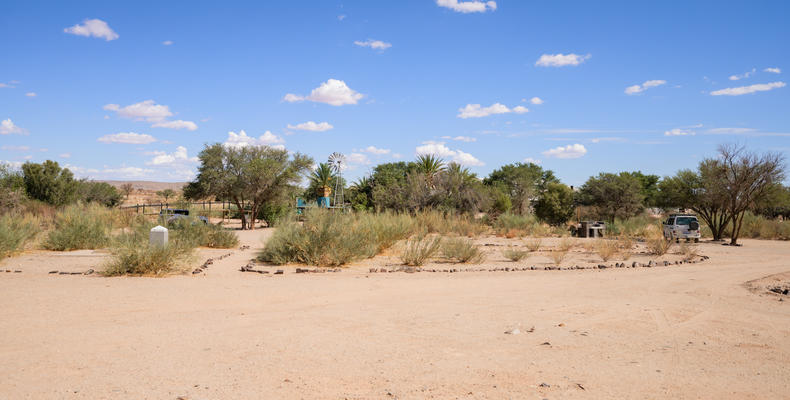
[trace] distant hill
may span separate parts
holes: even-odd
[[[98,182],[105,182],[117,188],[124,184],[131,183],[135,189],[147,191],[159,191],[167,189],[171,189],[175,191],[181,191],[186,182],[164,182],[142,181],[126,181],[104,180]]]

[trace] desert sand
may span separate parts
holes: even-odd
[[[368,273],[371,267],[398,264],[394,255],[375,257],[335,273],[295,274],[295,266],[261,268],[285,270],[283,276],[238,271],[252,259],[271,229],[240,233],[242,244],[253,247],[248,250],[201,250],[197,265],[209,257],[217,259],[204,273],[155,278],[47,274],[51,270],[80,272],[100,266],[107,254],[91,251],[60,253],[33,251],[4,261],[0,268],[23,272],[0,273],[0,399],[498,399],[729,398],[746,399],[790,398],[790,302],[764,290],[765,283],[789,278],[790,242],[744,240],[740,249],[702,242],[699,251],[711,259],[700,263],[653,268],[553,271],[429,273]],[[486,264],[507,265],[493,251]],[[529,259],[512,265],[533,265],[547,260]],[[506,239],[489,238],[481,241],[499,243]]]

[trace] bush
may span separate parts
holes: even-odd
[[[369,218],[365,218],[352,214],[346,214],[318,209],[305,211],[303,224],[293,219],[282,224],[268,241],[258,258],[263,261],[278,264],[293,262],[319,266],[340,266],[360,259],[374,257],[380,249],[379,231],[383,237],[391,237],[391,233],[384,232],[389,226],[385,219],[380,219],[381,224],[376,224]]]
[[[523,232],[523,235],[541,234],[541,225],[533,215],[521,215],[506,213],[501,215],[490,223],[498,235],[503,235],[513,231]]]
[[[695,259],[699,255],[697,245],[693,245],[682,243],[679,247],[679,252],[683,257],[684,260],[689,261]]]
[[[415,215],[414,220],[414,224],[420,228],[423,233],[437,233],[445,235],[454,233],[463,236],[473,237],[481,234],[487,231],[488,227],[484,224],[467,215],[461,215],[450,213],[444,213],[436,211],[425,211]]]
[[[421,266],[429,259],[435,255],[441,249],[442,239],[440,236],[433,236],[419,235],[409,239],[406,243],[400,257],[404,265]]]
[[[412,218],[405,214],[382,213],[380,214],[363,214],[359,215],[360,223],[367,226],[375,233],[377,246],[378,248],[377,253],[392,247],[398,241],[407,238],[414,229],[414,222]]]
[[[39,222],[36,217],[29,215],[22,216],[18,215],[7,214],[0,217],[0,262],[4,258],[10,256],[24,247],[25,243],[34,237],[39,231]]]
[[[649,235],[652,226],[660,225],[659,219],[646,214],[643,214],[626,219],[617,218],[611,223],[607,225],[606,229],[609,236],[645,237]]]
[[[665,238],[662,233],[652,233],[645,241],[647,249],[650,254],[660,256],[666,254],[672,246],[673,242]]]
[[[620,255],[622,260],[627,261],[632,256],[634,243],[633,240],[627,237],[622,237],[618,239],[618,246]]]
[[[111,249],[112,255],[111,259],[105,264],[103,273],[108,276],[129,275],[154,275],[159,276],[175,272],[184,271],[192,258],[194,249],[176,241],[172,241],[166,246],[151,246],[147,240],[133,240],[123,240]]]
[[[525,245],[531,252],[535,252],[539,250],[542,244],[542,240],[539,238],[533,238],[535,239],[530,239],[525,242]]]
[[[536,216],[543,221],[554,226],[561,226],[573,217],[574,209],[574,191],[569,187],[559,183],[549,182],[546,189],[544,192],[543,191],[534,206]]]
[[[514,262],[517,262],[529,256],[530,250],[520,250],[512,246],[502,251],[502,255],[506,258]]]
[[[189,247],[231,248],[237,246],[239,242],[237,235],[233,232],[225,229],[220,225],[206,224],[197,219],[189,218],[179,218],[169,224],[170,232],[174,238],[185,243]]]
[[[598,254],[604,262],[608,261],[614,257],[619,252],[620,248],[620,244],[617,240],[598,239],[594,242],[595,244],[595,249]]]
[[[482,262],[484,258],[484,254],[471,240],[460,238],[451,238],[444,241],[442,245],[442,253],[444,257],[461,263],[478,263]]]
[[[564,238],[559,241],[557,248],[561,251],[566,252],[567,252],[575,246],[575,243],[573,239],[569,238]]]
[[[84,205],[75,205],[69,206],[56,214],[54,230],[50,231],[42,246],[48,250],[67,251],[81,249],[93,249],[102,248],[108,245],[110,241],[109,233],[111,229],[111,214],[105,207],[94,204]]]
[[[550,258],[554,261],[555,265],[559,266],[562,261],[566,256],[567,255],[567,251],[559,250],[555,250],[557,251],[552,251],[550,254]]]

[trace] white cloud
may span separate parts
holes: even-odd
[[[632,95],[640,93],[650,88],[660,86],[666,84],[666,80],[647,80],[643,84],[630,86],[625,89],[625,94]]]
[[[145,164],[150,165],[155,165],[159,166],[166,165],[191,162],[196,162],[198,161],[197,157],[188,157],[186,148],[182,146],[178,146],[173,153],[169,153],[158,151],[150,153],[156,156]]]
[[[38,95],[34,92],[29,92],[25,94],[25,96],[29,97],[33,98],[31,97],[35,97]]]
[[[697,133],[693,131],[688,129],[675,128],[664,132],[665,137],[666,136],[693,136]]]
[[[781,73],[781,69],[777,67],[776,68],[772,68],[768,67],[770,68],[766,68],[762,71],[772,73],[779,74]]]
[[[449,0],[437,0],[437,5],[441,7],[447,8],[457,12],[466,13],[470,13],[491,11],[495,11],[497,7],[496,1],[485,1],[473,0],[469,1]]]
[[[140,134],[132,132],[120,132],[122,133],[108,134],[100,137],[96,140],[103,143],[112,143],[135,144],[149,144],[157,141],[153,136],[146,134]]]
[[[756,84],[748,86],[737,87],[731,88],[727,88],[710,92],[710,95],[717,96],[721,95],[736,96],[764,91],[768,91],[773,89],[780,88],[787,85],[783,82],[771,82],[773,83],[760,84]]]
[[[305,100],[338,106],[350,104],[355,104],[365,96],[348,87],[343,80],[329,79],[318,87],[312,90],[311,94],[307,96],[303,96],[289,93],[284,96],[283,100],[287,102],[300,102]]]
[[[393,46],[389,43],[378,40],[369,39],[365,41],[354,41],[354,44],[361,47],[368,47],[372,49],[379,50],[385,50]]]
[[[165,40],[167,41],[162,42],[163,45],[168,46],[172,45],[174,42],[170,40]]]
[[[157,127],[175,129],[175,130],[186,129],[190,131],[198,130],[197,124],[191,121],[177,120],[172,121],[160,121],[153,124],[152,127]]]
[[[337,18],[340,21],[342,21],[348,16],[344,15],[338,15]]]
[[[378,148],[374,146],[369,146],[362,150],[364,152],[377,155],[382,155],[389,154],[391,150],[390,149],[386,149]]]
[[[530,157],[523,159],[524,164],[525,163],[530,163],[538,165],[541,164],[541,160],[532,158]]]
[[[402,154],[398,153],[393,153],[393,156],[391,156],[395,159],[400,159],[404,156]]]
[[[731,75],[728,80],[735,81],[747,78],[754,74],[756,71],[755,67],[752,70],[739,75]]]
[[[288,124],[287,127],[288,129],[297,130],[312,131],[317,132],[321,132],[333,129],[333,126],[327,122],[323,122],[317,123],[313,121],[309,121],[295,125]]]
[[[579,55],[571,53],[566,55],[560,53],[556,54],[543,54],[535,63],[536,66],[552,67],[571,66],[577,66],[592,56],[590,54],[584,55]]]
[[[64,32],[80,36],[103,38],[107,41],[118,39],[119,35],[110,28],[106,22],[98,19],[86,19],[82,25],[78,24],[64,29]]]
[[[1,149],[5,151],[26,151],[30,150],[30,146],[17,146],[9,145],[5,145],[1,147],[0,148]]]
[[[0,160],[0,164],[4,164],[13,169],[17,170],[21,168],[23,164],[22,162],[18,161]]]
[[[0,82],[0,88],[13,88],[13,86],[11,86],[5,83]]]
[[[537,97],[534,97],[530,99],[530,103],[534,105],[539,105],[544,103],[544,102],[541,98]]]
[[[58,155],[58,157],[63,158],[69,158],[71,157],[71,153],[62,153]]]
[[[458,118],[466,119],[469,118],[478,118],[498,114],[514,113],[521,114],[526,113],[529,111],[526,107],[520,106],[513,107],[512,109],[500,103],[495,103],[490,106],[484,108],[479,104],[468,104],[464,107],[459,109]]]
[[[117,168],[106,168],[100,171],[93,170],[89,170],[86,172],[100,172],[106,176],[120,178],[140,178],[147,177],[154,172],[154,170],[137,167],[121,167]],[[69,166],[71,170],[75,167]]]
[[[553,157],[563,159],[572,159],[579,158],[583,156],[587,153],[587,149],[581,144],[577,144],[562,146],[544,151],[542,154],[547,157]]]
[[[357,153],[351,153],[347,158],[348,163],[351,164],[358,164],[367,165],[371,164],[370,160],[368,158],[365,154]]]
[[[280,149],[284,149],[282,143],[286,142],[282,138],[267,131],[262,135],[257,138],[248,136],[244,130],[240,130],[238,134],[232,131],[228,132],[228,137],[224,144],[225,146],[238,148],[253,145],[265,145]]]
[[[193,121],[177,120],[171,121],[166,119],[174,115],[167,105],[156,104],[155,100],[147,100],[123,107],[117,104],[107,104],[103,106],[104,110],[116,112],[120,117],[152,123],[152,127],[160,127],[174,129],[186,129],[194,132],[198,127]]]
[[[10,118],[0,121],[0,135],[16,134],[20,134],[25,135],[28,131],[14,124]]]
[[[465,136],[457,136],[453,137],[449,136],[443,136],[440,138],[445,139],[458,141],[467,142],[476,142],[477,140],[476,138]]]
[[[706,133],[715,134],[747,134],[757,132],[757,130],[752,128],[737,128],[726,127],[722,128],[716,128],[708,129]]]
[[[421,155],[432,155],[458,163],[462,165],[473,166],[483,166],[485,164],[470,154],[459,150],[453,150],[445,146],[444,142],[425,141],[421,146],[417,146],[415,150],[416,154]]]

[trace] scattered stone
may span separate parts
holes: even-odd
[[[632,268],[635,268],[639,266],[639,263],[636,261],[635,260],[632,264]]]
[[[647,265],[647,267],[654,267],[655,265],[654,261],[652,260],[651,259]]]
[[[54,271],[50,271],[47,273],[52,274],[56,274],[59,272],[56,270],[52,270]]]
[[[94,273],[95,272],[94,269],[90,269],[86,271],[85,270],[84,275],[90,275]]]
[[[550,387],[550,385],[544,382],[545,383],[542,383],[538,386],[541,387],[546,387],[546,388]]]
[[[375,273],[378,272],[378,268],[369,268],[369,272],[371,273]]]
[[[535,331],[535,327],[533,325],[531,328],[526,331],[526,332],[531,333]]]
[[[586,390],[581,384],[577,383],[575,384],[579,389],[583,390]]]
[[[544,342],[540,344],[543,346],[551,346],[551,343],[549,342]]]
[[[413,267],[408,267],[404,269],[404,272],[409,273],[415,273],[416,271],[417,270]]]
[[[199,268],[195,269],[192,273],[194,276],[194,274],[198,274],[204,272]]]
[[[62,271],[62,272],[57,273],[60,275],[69,275],[69,272]],[[6,271],[9,272],[11,271]]]
[[[16,273],[20,273],[23,271],[19,270],[15,270],[12,272]],[[76,274],[75,273],[72,273],[72,274]],[[78,274],[80,273],[76,273],[77,274]]]
[[[670,263],[668,261],[664,261],[663,264],[664,266],[668,266]]]
[[[517,335],[521,333],[521,332],[518,328],[515,328],[508,330],[504,332],[506,334]]]
[[[274,275],[283,275],[284,273],[284,271],[279,269],[274,272]]]
[[[606,269],[607,267],[607,266],[603,264],[599,264],[598,267],[600,269]]]

